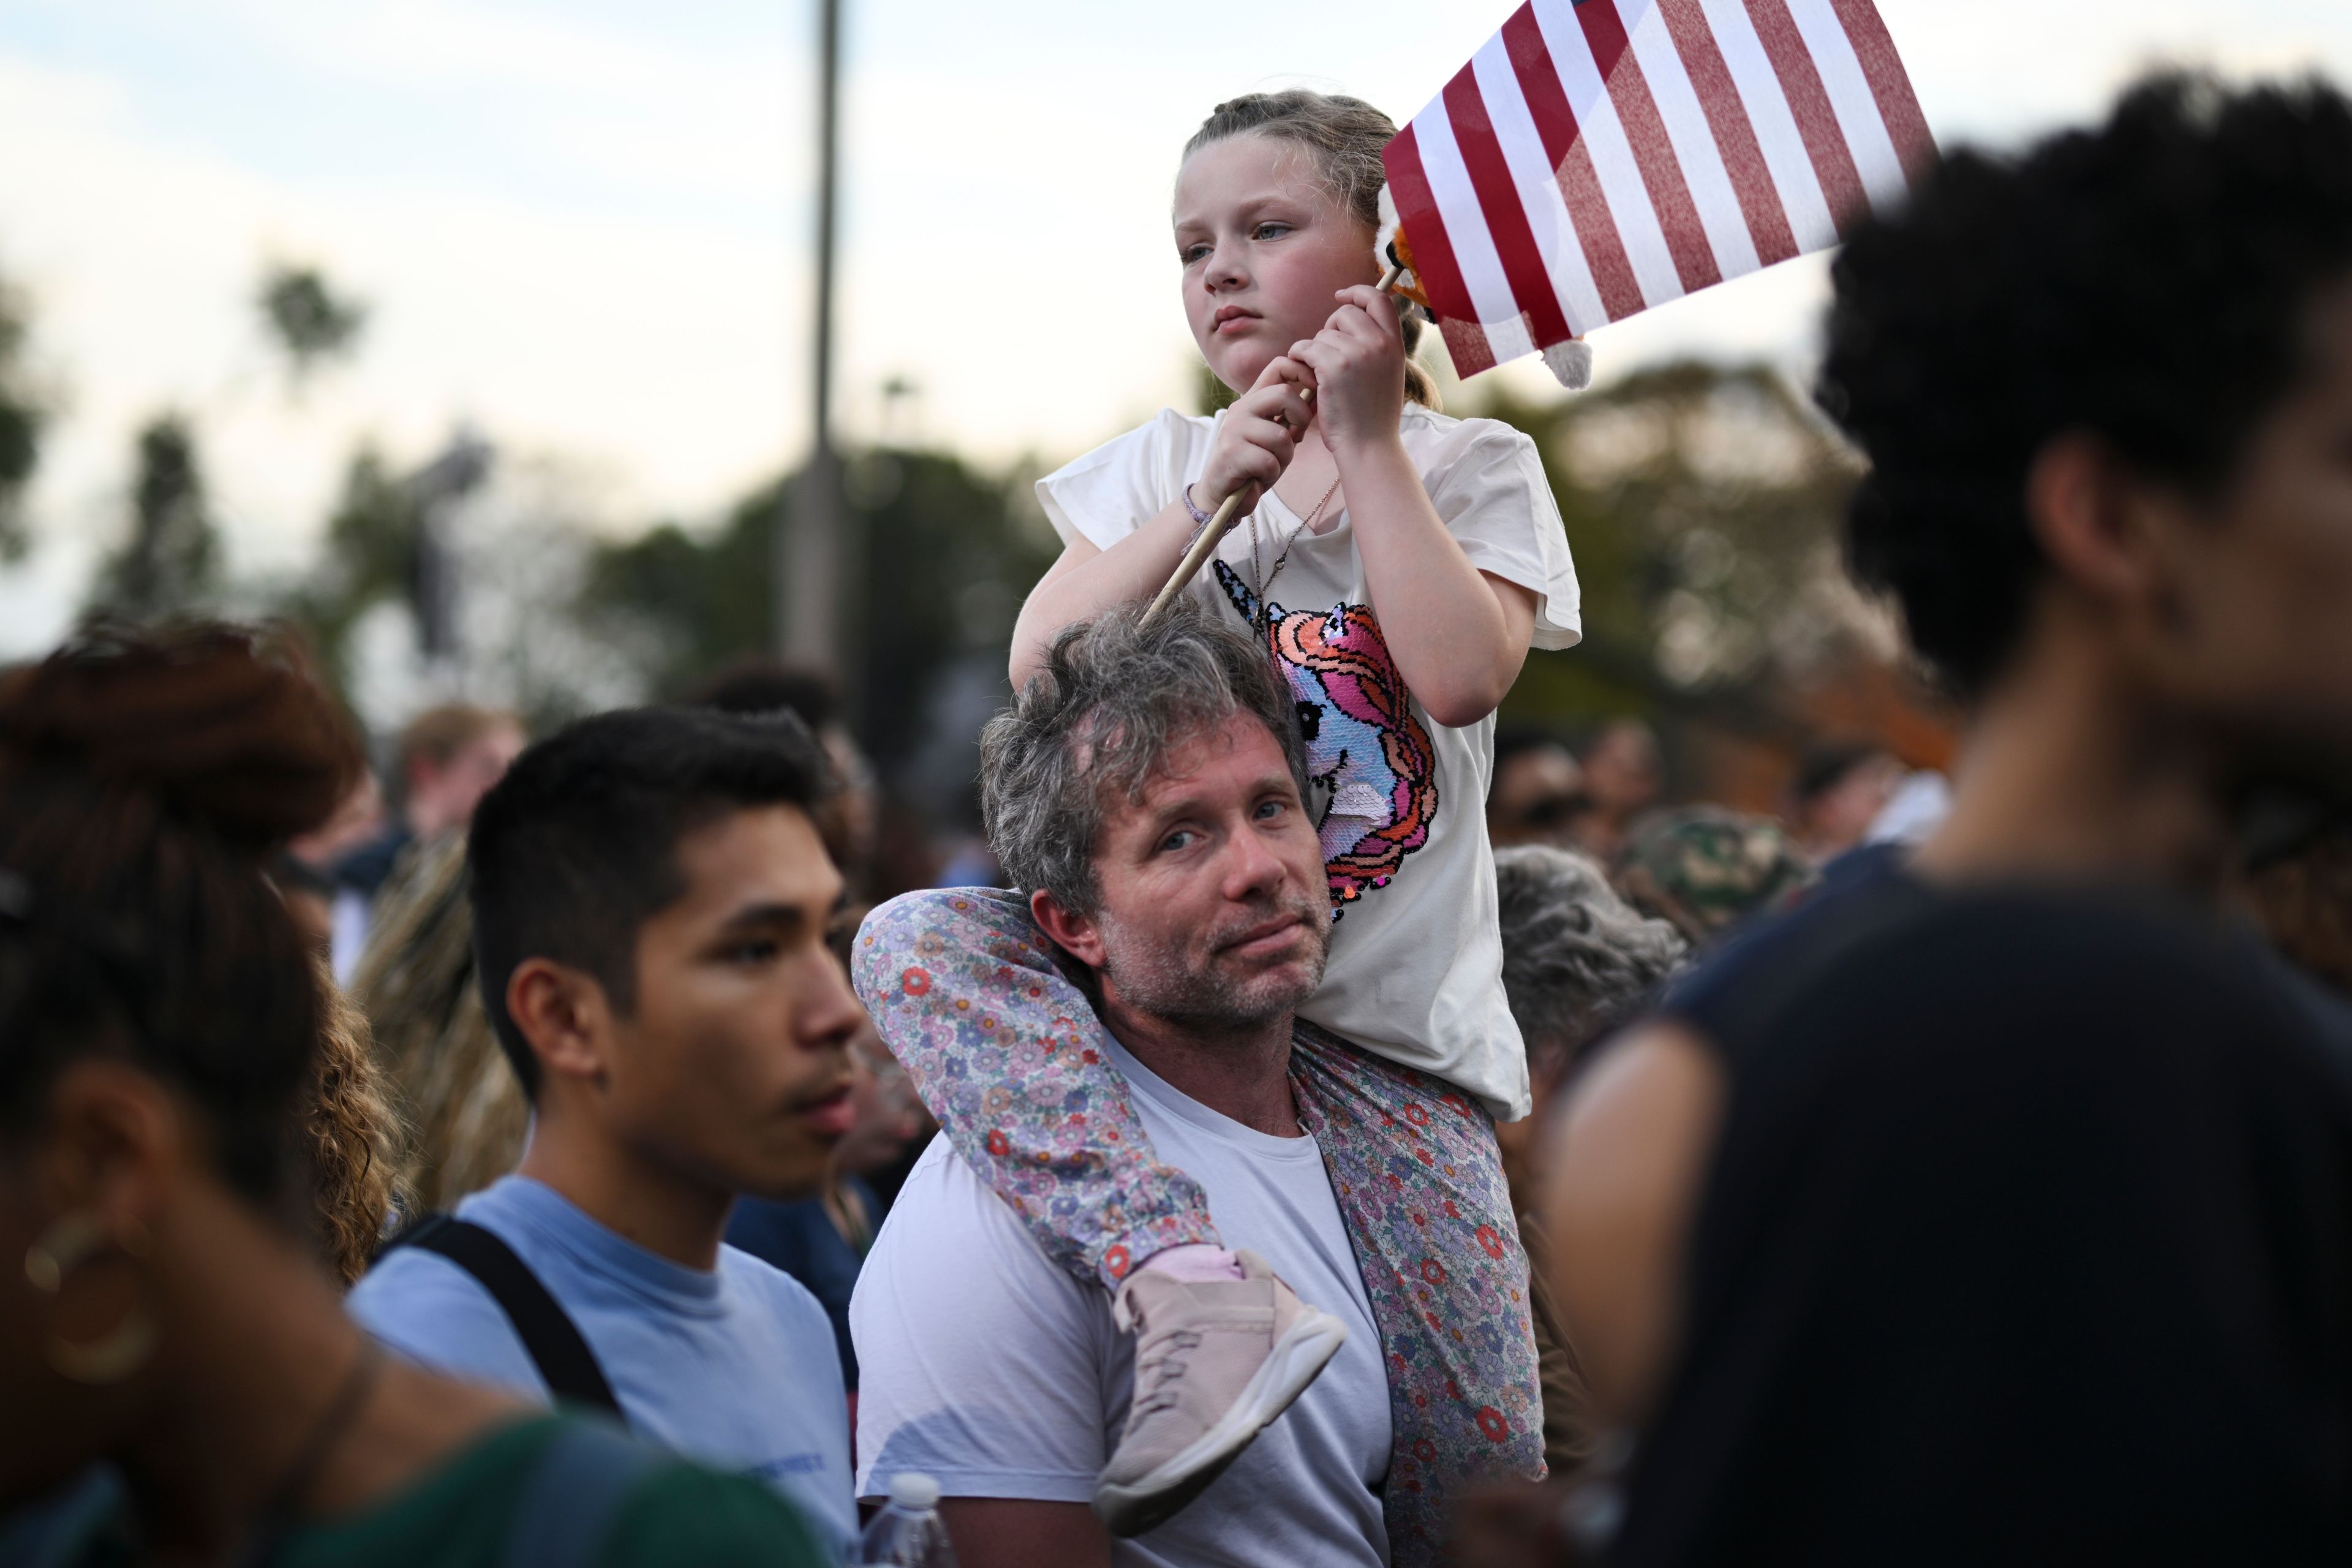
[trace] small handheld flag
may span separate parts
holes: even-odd
[[[1839,243],[1871,212],[1899,201],[1937,153],[1891,37],[1871,0],[1527,0],[1387,147],[1379,257],[1387,272],[1380,287],[1420,304],[1435,319],[1459,376],[1538,352],[1571,390],[1589,383],[1591,358],[1581,338],[1595,328],[1750,271]],[[1153,620],[1195,574],[1235,517],[1238,495],[1225,497],[1145,615]]]
[[[1937,153],[1891,37],[1870,0],[1527,0],[1384,152],[1390,195],[1402,226],[1392,248],[1412,275],[1407,290],[1433,314],[1460,375],[1542,350],[1568,380],[1559,349],[1604,324],[1775,262],[1834,245],[1871,211],[1899,200]]]

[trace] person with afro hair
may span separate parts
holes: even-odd
[[[1969,706],[1971,727],[1950,816],[1907,860],[1887,859],[1728,947],[1591,1062],[1558,1121],[1545,1200],[1559,1297],[1602,1418],[1636,1440],[1622,1488],[1612,1564],[2352,1562],[2352,1033],[2344,1010],[2222,912],[2231,860],[2265,800],[2352,797],[2352,100],[2319,80],[2236,88],[2171,74],[2132,88],[2103,125],[2059,132],[2013,157],[1959,151],[1838,257],[1818,399],[1869,458],[1845,540],[1853,574],[1899,609],[1914,649]]]

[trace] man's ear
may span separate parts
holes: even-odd
[[[584,973],[550,959],[524,959],[510,974],[505,996],[508,1014],[534,1051],[545,1077],[600,1080],[608,1067],[606,1053],[611,1034],[612,1008],[602,984]]]
[[[1043,932],[1080,963],[1090,968],[1101,968],[1106,954],[1097,926],[1091,918],[1074,914],[1059,903],[1051,893],[1042,889],[1032,891],[1031,913]]]
[[[2162,504],[2155,489],[2132,470],[2106,444],[2087,433],[2059,436],[2039,453],[2026,473],[2025,496],[2028,523],[2058,578],[2111,608],[2126,611],[2138,607],[2161,588],[2164,568],[2155,510]]]

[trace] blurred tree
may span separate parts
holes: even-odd
[[[100,566],[89,609],[110,616],[142,621],[186,614],[204,607],[218,584],[219,548],[189,425],[175,414],[153,418],[137,436],[137,474],[132,487],[131,535],[121,550]]]
[[[1236,395],[1202,361],[1195,361],[1192,371],[1193,396],[1196,414],[1213,415],[1234,403]]]
[[[863,586],[850,617],[861,654],[849,677],[861,739],[885,772],[913,755],[925,742],[929,701],[941,673],[951,664],[992,664],[1001,683],[1014,615],[1025,592],[1058,552],[1024,474],[988,476],[950,454],[881,447],[853,455],[845,467],[844,493],[861,552]],[[772,483],[737,503],[717,532],[704,535],[665,523],[635,542],[604,548],[589,574],[590,609],[626,613],[654,625],[669,651],[656,686],[674,693],[730,659],[770,647],[769,535],[779,487]]]
[[[21,558],[29,542],[20,510],[21,496],[37,466],[45,412],[39,400],[26,383],[22,358],[27,330],[26,311],[19,297],[0,280],[0,562]]]
[[[278,264],[268,268],[257,292],[257,303],[271,342],[287,358],[289,383],[299,392],[314,370],[328,361],[348,357],[355,351],[367,317],[367,306],[354,299],[336,293],[320,268]]]
[[[1769,367],[1680,363],[1637,374],[1578,397],[1538,406],[1496,387],[1477,410],[1531,434],[1562,511],[1581,587],[1585,642],[1565,656],[1532,658],[1507,707],[1523,717],[1674,711],[1744,714],[1747,725],[1771,721],[1770,690],[1858,647],[1884,648],[1884,622],[1843,578],[1836,549],[1840,517],[1860,464]]]
[[[291,595],[283,610],[309,631],[321,658],[340,684],[349,680],[350,631],[379,602],[407,597],[415,581],[424,509],[414,486],[392,471],[381,453],[364,446],[350,459],[340,498],[328,521],[320,559],[309,580]]]
[[[312,569],[276,600],[276,610],[305,629],[327,671],[364,719],[388,730],[432,700],[459,700],[514,708],[537,729],[551,727],[589,711],[641,701],[667,649],[649,630],[594,614],[586,591],[588,574],[605,550],[597,523],[600,483],[558,461],[502,458],[480,437],[462,426],[440,454],[415,469],[401,471],[372,447],[353,453]]]
[[[592,610],[619,610],[639,616],[662,633],[665,651],[656,685],[672,695],[683,691],[703,674],[734,659],[772,647],[769,579],[772,526],[785,480],[770,483],[735,504],[717,531],[705,535],[672,522],[661,523],[635,541],[604,546],[591,568],[588,598]]]

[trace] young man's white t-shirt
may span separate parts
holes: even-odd
[[[862,1381],[857,1414],[858,1492],[881,1496],[893,1474],[912,1469],[936,1477],[946,1495],[1085,1503],[1123,1427],[1131,1392],[1133,1338],[1114,1326],[1108,1292],[1051,1264],[1020,1220],[940,1139],[936,1139],[903,1187],[862,1269],[850,1310]],[[1319,1377],[1200,1498],[1167,1524],[1113,1549],[1119,1568],[1218,1563],[1244,1568],[1341,1568],[1389,1561],[1381,1499],[1391,1444],[1389,1395],[1378,1331],[1318,1149],[1312,1138],[1281,1139],[1255,1131],[1181,1094],[1114,1045],[1111,1053],[1159,1158],[1185,1171],[1203,1186],[1225,1245],[1259,1251],[1300,1296],[1342,1320],[1349,1338]]]
[[[1286,676],[1299,704],[1337,920],[1324,985],[1299,1014],[1381,1058],[1432,1073],[1474,1093],[1500,1120],[1527,1115],[1530,1102],[1525,1049],[1503,991],[1496,883],[1483,809],[1492,770],[1494,717],[1457,729],[1437,724],[1402,686],[1377,623],[1348,510],[1315,533],[1276,495],[1258,505],[1255,550],[1247,522],[1233,529],[1190,592],[1239,623],[1254,616],[1263,583]],[[1437,512],[1475,568],[1528,589],[1537,599],[1532,647],[1562,649],[1580,640],[1580,595],[1562,521],[1530,437],[1494,419],[1457,420],[1408,403],[1399,434]],[[1168,507],[1201,475],[1221,419],[1165,412],[1039,481],[1040,500],[1061,538],[1108,550]]]

